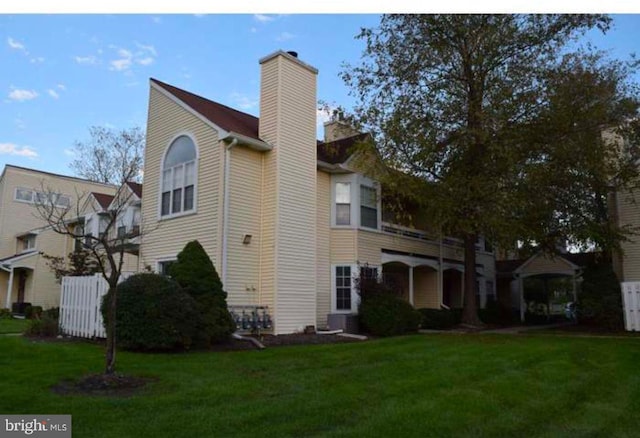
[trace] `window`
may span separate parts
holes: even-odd
[[[126,237],[126,226],[119,226],[117,229],[117,237],[118,239],[122,239]]]
[[[35,246],[35,237],[34,235],[30,235],[22,238],[22,251],[26,251],[34,248]]]
[[[336,183],[335,189],[336,207],[336,225],[351,225],[350,214],[351,205],[350,188],[350,183]]]
[[[374,188],[362,185],[360,187],[360,202],[361,208],[360,212],[361,220],[361,226],[364,227],[378,229],[377,190]]]
[[[196,162],[196,147],[192,140],[188,137],[183,135],[174,140],[167,150],[163,166],[161,188],[162,186],[161,203],[161,216],[168,216],[188,212],[194,210],[195,200]]]
[[[497,300],[496,293],[494,289],[494,285],[493,281],[486,280],[486,299],[487,303],[491,302],[495,302]]]
[[[351,310],[351,266],[336,266],[336,273],[335,277],[336,285],[336,310]]]
[[[169,276],[169,270],[170,266],[176,262],[175,260],[170,260],[168,261],[162,261],[158,262],[158,273],[161,275],[165,276]]]
[[[14,200],[31,203],[52,204],[58,207],[64,207],[62,208],[70,207],[71,203],[71,199],[69,196],[57,193],[46,193],[24,188],[16,188]]]

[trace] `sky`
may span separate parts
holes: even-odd
[[[259,59],[279,49],[297,51],[301,60],[318,68],[318,99],[349,108],[354,101],[339,75],[345,63],[357,64],[365,44],[355,38],[361,27],[374,27],[381,17],[376,14],[139,14],[48,15],[0,13],[0,169],[9,164],[69,175],[74,142],[88,140],[90,126],[103,126],[115,129],[145,127],[149,92],[149,77],[154,78],[257,116],[259,104]],[[592,32],[584,39],[609,52],[614,57],[628,59],[640,39],[640,15],[614,15],[614,28],[605,36]],[[324,116],[319,114],[319,137]]]

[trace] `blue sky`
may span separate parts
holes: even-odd
[[[352,101],[344,84],[338,76],[344,62],[357,63],[364,44],[354,38],[361,27],[376,26],[379,15],[249,15],[125,15],[0,15],[0,168],[12,164],[71,175],[68,165],[72,158],[69,153],[75,140],[88,140],[88,127],[102,125],[119,129],[135,126],[145,127],[149,77],[153,77],[257,116],[259,91],[259,70],[258,59],[278,49],[297,51],[302,60],[318,68],[318,99],[348,106]],[[640,40],[640,15],[615,15],[615,29],[604,37],[593,33],[586,38],[601,48],[610,49],[613,56],[627,58]]]

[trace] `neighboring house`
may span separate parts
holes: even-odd
[[[459,240],[438,238],[426,232],[383,220],[383,209],[380,185],[356,168],[353,148],[363,136],[332,122],[325,125],[325,141],[316,142],[316,69],[298,59],[296,53],[279,51],[261,59],[260,118],[255,117],[151,78],[145,158],[145,195],[142,201],[143,227],[156,230],[141,236],[138,267],[164,272],[189,240],[199,239],[221,275],[230,306],[267,306],[274,321],[274,334],[302,331],[306,326],[326,327],[328,316],[356,313],[358,300],[354,280],[359,275],[380,276],[393,285],[416,307],[460,307],[463,302],[463,251]],[[482,306],[496,294],[494,254],[479,240],[476,269],[478,274],[477,292]]]
[[[68,237],[54,233],[38,215],[35,209],[35,202],[43,200],[47,193],[55,193],[55,199],[49,200],[62,208],[75,208],[78,195],[94,191],[115,193],[114,187],[77,178],[10,165],[6,165],[0,177],[0,291],[1,307],[11,308],[13,304],[27,302],[47,308],[59,305],[60,288],[42,255],[65,256],[75,248],[75,242]]]

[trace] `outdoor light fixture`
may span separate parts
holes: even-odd
[[[243,238],[243,244],[247,245],[251,243],[252,235],[250,234],[245,234]]]

